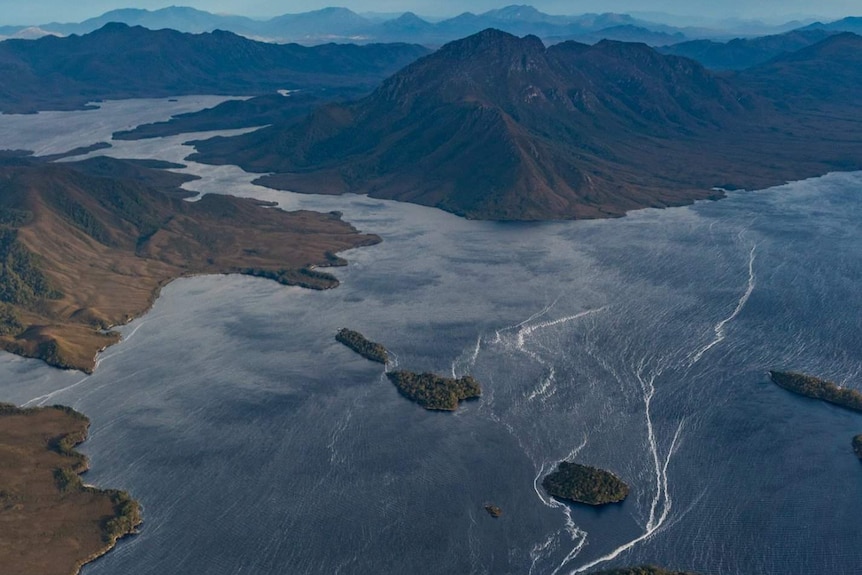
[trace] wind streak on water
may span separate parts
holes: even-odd
[[[90,376],[86,376],[75,383],[68,386],[41,396],[32,399],[24,403],[22,407],[29,407],[34,404],[40,407],[45,405],[49,400],[59,394],[77,387],[88,380]]]
[[[728,323],[737,317],[745,306],[751,295],[756,285],[756,277],[754,271],[755,256],[757,244],[754,244],[750,251],[748,269],[749,276],[746,290],[738,301],[737,305],[732,314],[717,324],[714,328],[715,337],[711,342],[699,350],[693,357],[689,364],[691,366],[698,362],[705,353],[721,342],[726,338],[725,328]]]

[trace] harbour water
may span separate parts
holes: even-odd
[[[232,166],[214,167],[185,162],[202,179],[186,185],[193,190],[273,199],[286,209],[338,210],[360,230],[381,235],[384,243],[344,253],[350,265],[333,270],[343,284],[333,291],[313,292],[244,276],[186,278],[168,285],[149,314],[123,327],[124,342],[105,351],[93,376],[56,370],[9,354],[0,355],[0,400],[29,405],[63,403],[92,418],[91,437],[81,448],[92,459],[87,483],[126,489],[145,506],[142,531],[82,571],[86,575],[389,573],[563,574],[645,562],[712,575],[862,574],[862,466],[852,453],[850,438],[862,432],[862,415],[792,395],[767,381],[767,369],[797,369],[862,390],[862,173],[838,174],[681,208],[639,211],[617,220],[517,224],[468,221],[434,209],[356,196],[324,197],[273,191],[249,184],[253,177]],[[339,327],[350,327],[387,346],[401,369],[476,376],[485,394],[453,414],[427,412],[399,396],[379,365],[366,361],[333,340]],[[125,128],[144,107],[150,122],[161,103],[114,102],[96,111],[63,113],[83,127],[79,138],[52,139],[49,116],[0,116],[0,148],[27,148],[50,154],[105,139],[85,132],[88,117],[107,131]],[[612,470],[633,488],[625,503],[598,510],[560,504],[542,492],[541,477],[563,458]],[[192,149],[182,143],[199,135],[120,143],[96,154],[181,161]],[[482,508],[486,502],[501,506],[504,516],[494,520]]]

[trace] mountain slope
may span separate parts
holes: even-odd
[[[708,68],[720,70],[742,70],[768,61],[784,54],[791,53],[819,42],[835,33],[824,29],[805,29],[788,32],[784,34],[754,38],[739,38],[725,42],[717,42],[709,40],[698,40],[679,43],[659,48],[660,53],[686,57],[696,60]]]
[[[862,96],[862,36],[846,32],[830,36],[826,40],[792,53],[780,56],[770,61],[741,72],[737,78],[748,88],[764,94],[781,103],[783,107],[801,110],[821,110],[825,107],[858,110],[857,106]]]
[[[151,170],[119,160],[100,158],[69,164],[45,164],[24,158],[6,158],[0,165],[0,329],[0,348],[22,355],[40,358],[55,366],[92,371],[97,351],[118,341],[117,333],[104,331],[114,325],[123,324],[147,310],[161,287],[176,277],[205,273],[243,273],[275,279],[281,283],[322,289],[338,285],[334,277],[309,268],[343,263],[334,252],[379,241],[375,236],[362,235],[335,215],[267,209],[256,201],[209,194],[193,204],[177,198],[176,186],[186,177]]]
[[[372,87],[395,71],[429,51],[417,45],[324,45],[313,47],[256,42],[228,32],[219,31],[196,35],[167,30],[154,31],[120,24],[110,24],[90,34],[65,38],[47,37],[32,41],[11,40],[0,43],[0,110],[7,112],[78,108],[92,100],[140,97],[160,97],[191,94],[257,95],[281,89],[351,87]]]
[[[851,32],[857,34],[862,34],[862,17],[853,16],[826,23],[816,22],[805,27],[804,29],[817,29],[841,32]]]
[[[199,142],[197,160],[218,163],[237,163],[249,171],[276,172],[258,181],[273,187],[311,193],[353,192],[435,206],[467,217],[499,220],[616,217],[631,209],[677,205],[717,196],[712,187],[760,187],[862,164],[862,143],[847,122],[831,124],[821,119],[822,134],[782,112],[772,100],[748,89],[746,82],[714,75],[692,60],[659,54],[645,45],[606,41],[591,46],[568,42],[545,48],[537,37],[518,38],[500,31],[490,30],[447,45],[396,74],[368,97],[350,105],[334,105],[318,109],[301,122],[288,126],[275,126],[235,138]]]

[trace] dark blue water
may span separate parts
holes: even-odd
[[[790,394],[767,382],[766,369],[795,369],[862,389],[862,174],[839,174],[687,208],[642,211],[620,220],[542,224],[500,224],[466,221],[437,210],[358,197],[323,198],[260,190],[238,169],[191,166],[190,171],[206,176],[195,189],[279,199],[284,206],[342,210],[348,222],[384,237],[384,244],[345,253],[352,264],[336,271],[343,285],[329,292],[312,292],[251,278],[227,276],[186,279],[170,284],[149,314],[122,329],[127,340],[103,353],[96,375],[87,377],[7,355],[0,357],[0,399],[20,403],[68,403],[92,417],[91,437],[83,446],[93,463],[87,482],[127,489],[145,505],[142,531],[84,570],[85,575],[129,574],[474,573],[555,574],[649,562],[709,574],[862,574],[862,467],[850,448],[851,437],[862,432],[862,416]],[[394,351],[399,368],[474,375],[483,383],[484,397],[453,414],[426,412],[400,397],[379,368],[333,341],[336,330],[347,325]],[[565,506],[548,499],[539,485],[543,474],[564,457],[613,470],[633,487],[627,502],[601,510]],[[176,159],[189,151],[178,138],[117,145],[112,154]],[[481,507],[490,502],[503,507],[504,517],[492,520]],[[122,120],[122,105],[103,117],[106,124]]]

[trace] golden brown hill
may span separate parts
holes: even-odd
[[[118,539],[133,532],[140,521],[138,504],[123,491],[101,490],[83,485],[78,475],[87,469],[86,457],[72,449],[86,438],[89,422],[86,417],[68,408],[19,409],[11,405],[0,404],[0,563],[3,573],[51,575],[67,575],[78,572],[81,566],[110,550]]]
[[[270,278],[281,283],[319,289],[336,287],[335,277],[312,269],[316,266],[344,265],[335,252],[380,241],[377,236],[360,234],[336,213],[288,212],[270,208],[258,201],[210,194],[195,202],[187,202],[149,186],[156,181],[165,189],[164,174],[148,177],[146,167],[124,168],[119,160],[100,159],[101,165],[43,164],[20,158],[0,165],[0,347],[16,354],[40,358],[55,366],[92,372],[97,351],[118,341],[118,334],[107,331],[111,326],[123,324],[147,310],[163,285],[180,276],[211,273],[239,273]],[[126,174],[121,178],[96,176],[84,172]]]

